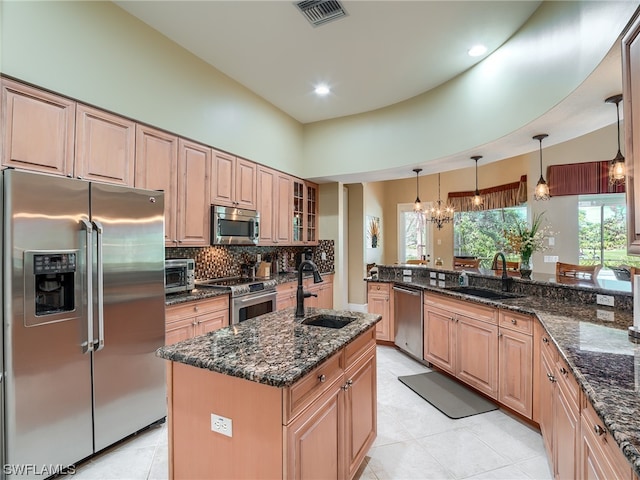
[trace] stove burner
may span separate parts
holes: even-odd
[[[271,279],[262,279],[250,277],[230,277],[224,278],[195,281],[196,287],[224,288],[231,291],[232,296],[244,295],[245,294],[257,292],[274,290],[276,285],[276,281]]]

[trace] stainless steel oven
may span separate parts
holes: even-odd
[[[230,323],[233,325],[276,310],[276,281],[272,279],[260,280],[254,278],[240,277],[231,277],[206,280],[199,280],[197,283],[197,288],[204,287],[224,289],[230,292],[231,300],[230,311]]]

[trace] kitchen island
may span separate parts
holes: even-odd
[[[376,379],[375,324],[381,316],[363,313],[309,308],[304,319],[295,318],[293,309],[275,312],[157,350],[159,356],[170,361],[169,404],[169,448],[170,478],[304,478],[312,475],[327,478],[352,478],[376,436]],[[354,319],[341,328],[305,325],[302,321],[320,315],[330,318],[349,318]]]

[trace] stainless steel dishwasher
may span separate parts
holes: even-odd
[[[423,362],[423,294],[422,290],[403,286],[394,286],[394,312],[395,334],[395,344],[402,350],[422,362]]]

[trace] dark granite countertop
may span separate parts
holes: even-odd
[[[640,477],[640,345],[629,341],[628,326],[633,324],[633,312],[584,303],[573,303],[550,297],[528,296],[498,300],[489,300],[448,290],[454,283],[447,282],[444,289],[432,286],[428,280],[407,281],[366,279],[372,281],[419,287],[428,292],[440,293],[469,301],[536,315],[568,365],[599,416],[613,436],[636,473]],[[600,319],[613,315],[613,320]]]
[[[348,311],[342,311],[308,308],[306,318],[320,313],[332,315],[355,317],[354,321],[339,329],[301,325],[303,319],[295,318],[295,309],[291,308],[268,314],[200,336],[158,349],[157,355],[162,358],[277,387],[285,387],[290,386],[326,359],[370,328],[381,319],[380,315]]]

